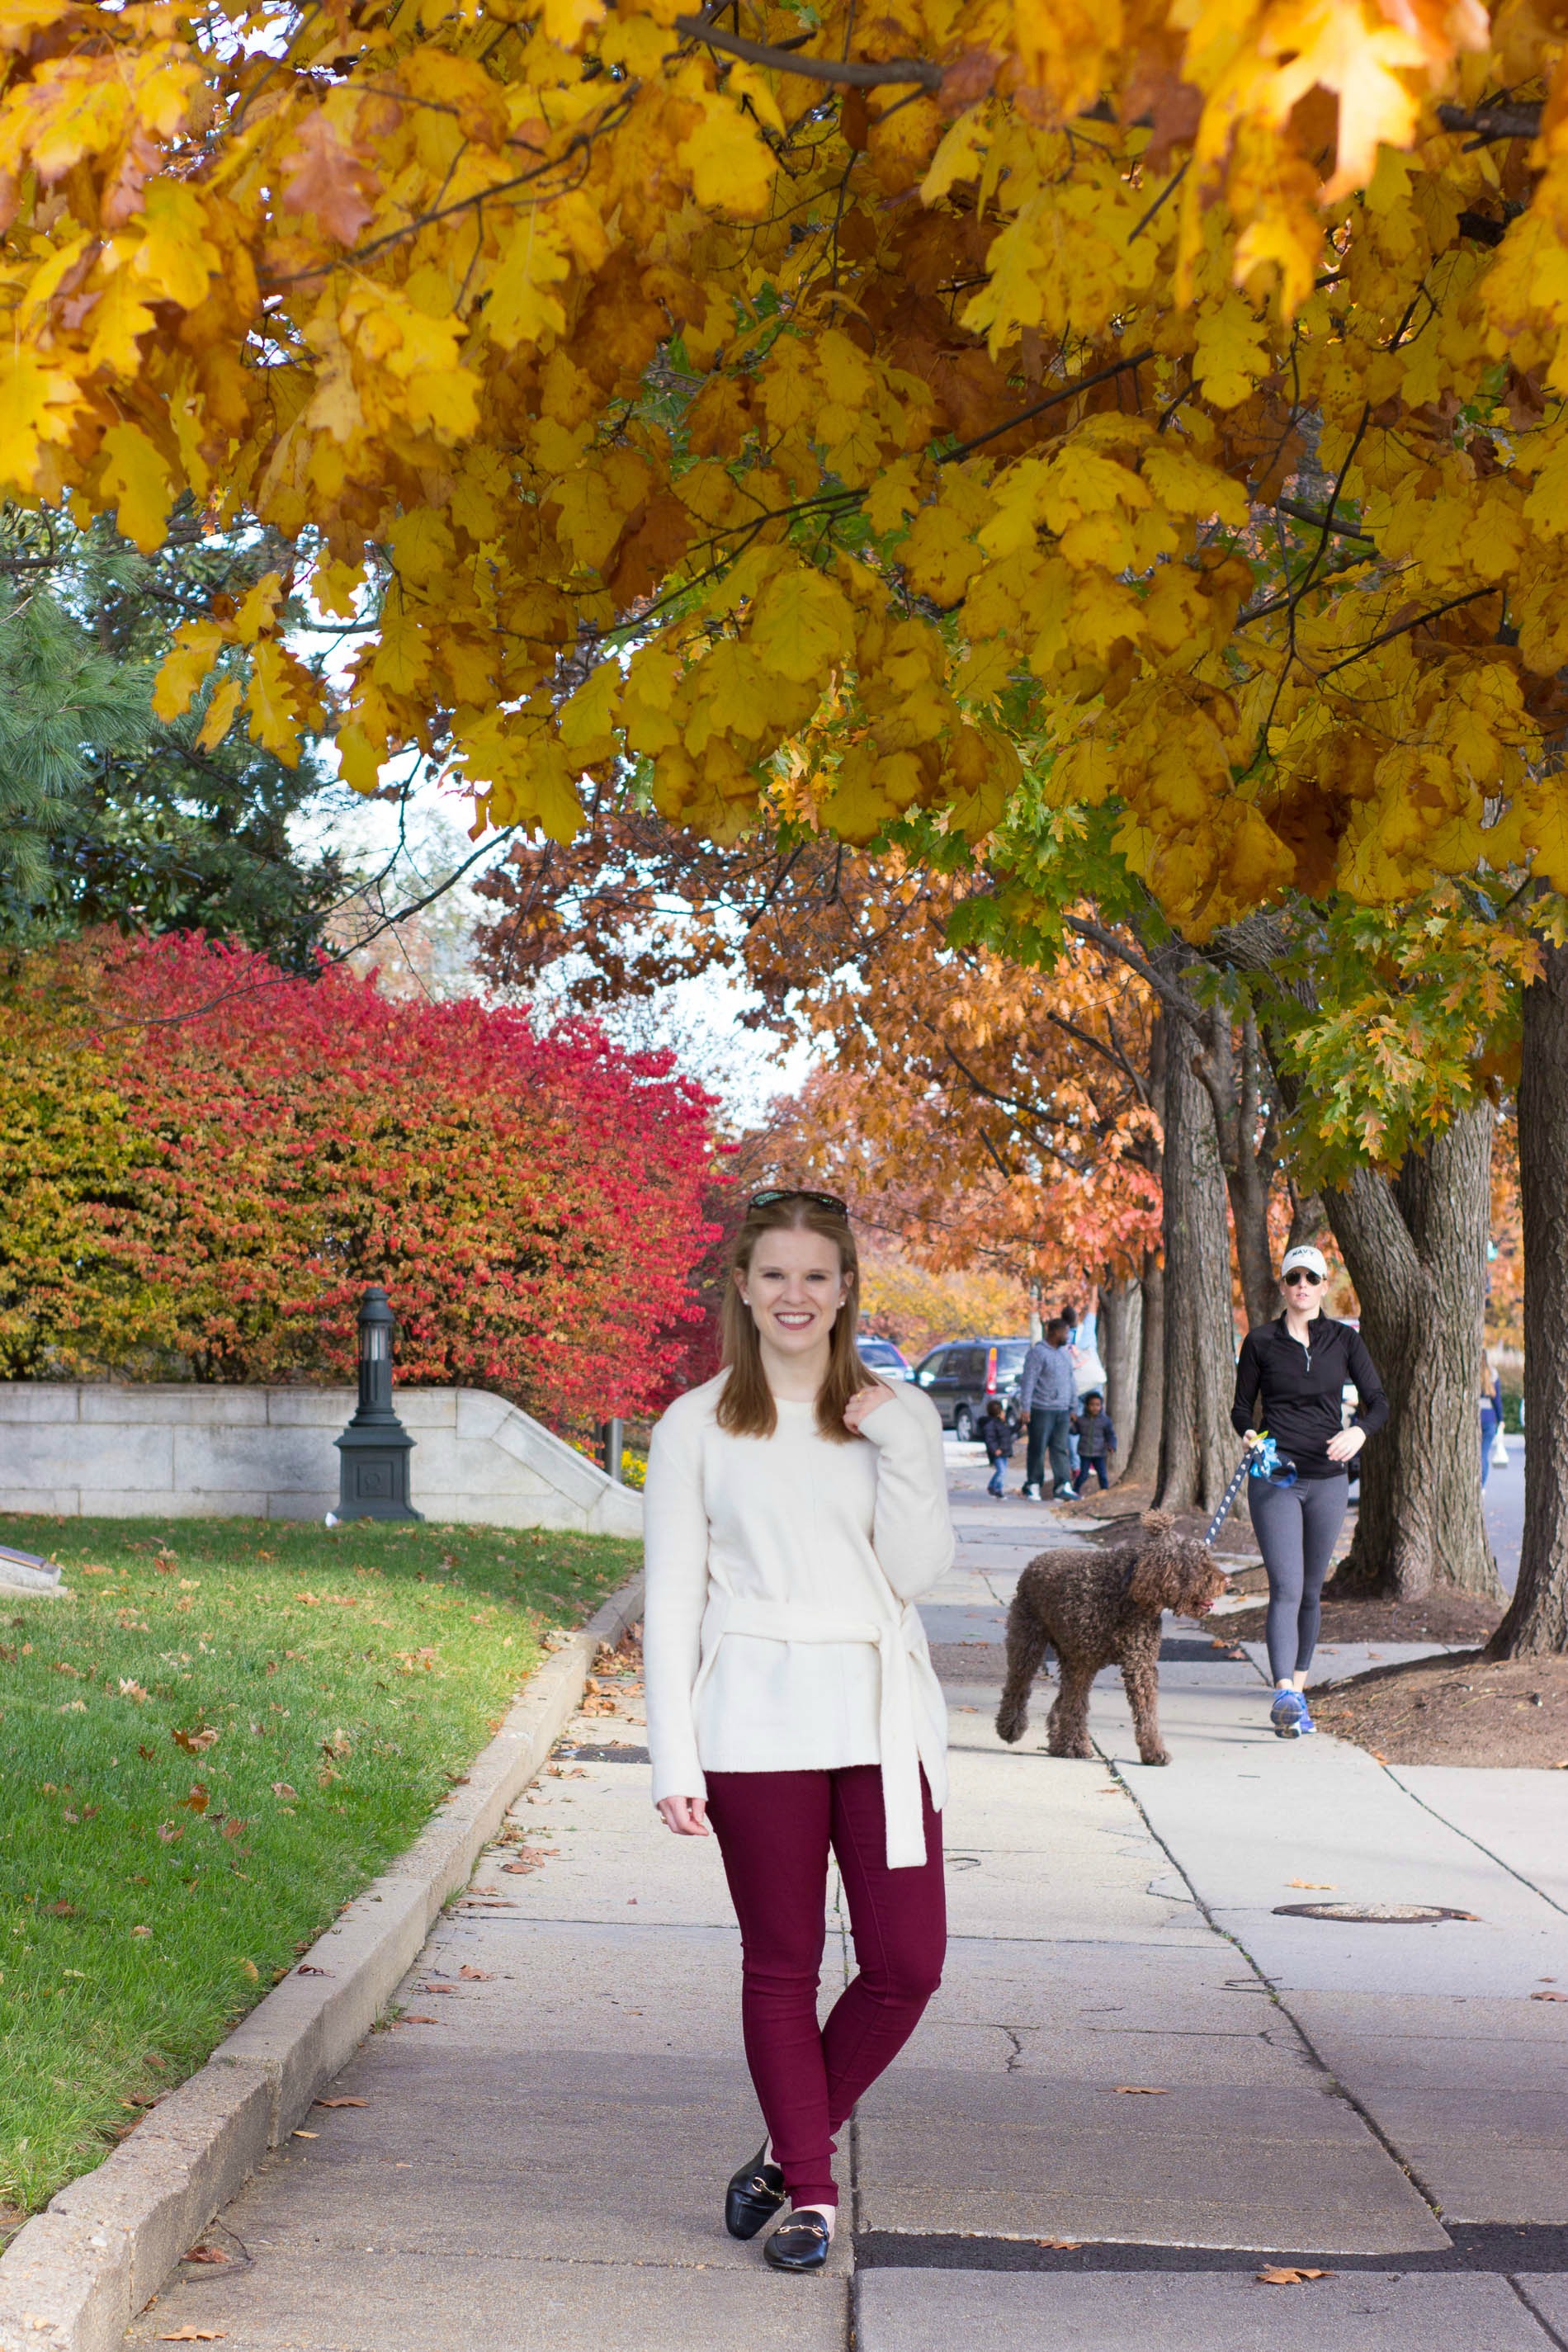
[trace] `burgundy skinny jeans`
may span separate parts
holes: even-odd
[[[861,1765],[837,1770],[709,1773],[708,1813],[719,1843],[742,1933],[743,2036],[748,2064],[793,2205],[837,2203],[832,2168],[835,2137],[858,2099],[902,2048],[940,1982],[947,1934],[940,1822],[922,1776],[926,1861],[921,1867],[888,1868],[880,1769]],[[817,1998],[825,1941],[826,1883],[829,1850],[837,1860],[847,1898],[858,1972],[819,2028]]]

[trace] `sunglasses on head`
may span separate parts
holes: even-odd
[[[847,1220],[848,1213],[847,1202],[836,1195],[810,1188],[767,1188],[752,1195],[748,1203],[748,1213],[788,1201],[804,1200]]]
[[[1311,1286],[1319,1286],[1324,1278],[1310,1269],[1303,1268],[1294,1268],[1281,1278],[1286,1286],[1305,1283]]]

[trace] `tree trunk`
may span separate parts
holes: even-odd
[[[1152,1489],[1158,1474],[1163,1410],[1164,1367],[1164,1270],[1158,1252],[1145,1252],[1141,1287],[1142,1309],[1136,1398],[1136,1413],[1131,1435],[1121,1453],[1121,1467],[1118,1482]]]
[[[1479,1405],[1492,1117],[1485,1107],[1459,1114],[1425,1150],[1409,1153],[1394,1180],[1360,1170],[1345,1189],[1327,1195],[1328,1213],[1361,1303],[1363,1336],[1390,1397],[1389,1423],[1363,1450],[1358,1522],[1351,1550],[1333,1583],[1340,1593],[1416,1600],[1440,1585],[1488,1599],[1502,1598],[1481,1508]]]
[[[1100,1324],[1107,1378],[1106,1411],[1117,1431],[1119,1461],[1125,1463],[1133,1452],[1138,1417],[1138,1353],[1142,1323],[1142,1284],[1137,1276],[1103,1281],[1099,1287]]]
[[[1288,1251],[1303,1244],[1318,1246],[1329,1236],[1329,1219],[1322,1197],[1317,1191],[1303,1194],[1298,1189],[1292,1177],[1288,1181],[1291,1217],[1286,1245]]]
[[[1209,1095],[1194,1067],[1195,1042],[1183,1024],[1175,1024],[1168,1041],[1164,1082],[1163,1175],[1165,1276],[1163,1407],[1155,1503],[1159,1508],[1214,1510],[1224,1493],[1237,1447],[1229,1419],[1235,1376],[1235,1348],[1226,1185]]]
[[[1568,1652],[1568,949],[1541,940],[1542,973],[1524,992],[1522,1055],[1518,1112],[1524,1268],[1523,1308],[1526,1409],[1525,1513],[1519,1578],[1513,1601],[1489,1645],[1489,1655],[1500,1657]]]
[[[1263,1054],[1256,1018],[1249,1009],[1243,1018],[1238,1054],[1229,1006],[1221,1004],[1212,1010],[1197,1059],[1198,1071],[1211,1101],[1235,1234],[1237,1259],[1245,1311],[1249,1327],[1271,1318],[1279,1310],[1268,1233],[1268,1207],[1279,1156],[1277,1127],[1272,1109],[1264,1117],[1262,1094]]]

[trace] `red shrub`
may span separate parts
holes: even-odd
[[[335,969],[310,982],[280,974],[260,956],[190,937],[97,946],[71,959],[91,998],[83,1054],[61,1059],[54,1033],[47,1076],[78,1066],[100,1093],[106,1182],[70,1202],[75,1252],[44,1249],[36,1309],[47,1314],[57,1368],[186,1367],[202,1378],[249,1381],[353,1376],[355,1308],[366,1282],[384,1281],[402,1327],[397,1365],[403,1381],[484,1386],[514,1397],[550,1421],[573,1423],[656,1407],[679,1372],[693,1304],[688,1278],[712,1237],[702,1206],[711,1173],[710,1097],[674,1072],[671,1055],[624,1054],[587,1022],[538,1034],[526,1013],[477,1003],[395,1004]],[[20,1268],[9,1188],[0,1193],[0,1251],[14,1307]],[[43,1015],[7,1022],[13,1056]]]

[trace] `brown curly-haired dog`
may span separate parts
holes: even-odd
[[[1168,1514],[1145,1513],[1137,1538],[1118,1547],[1045,1551],[1024,1570],[1010,1607],[1006,1635],[1007,1673],[995,1725],[1002,1740],[1016,1742],[1026,1727],[1029,1694],[1048,1644],[1058,1654],[1061,1688],[1047,1719],[1047,1746],[1053,1756],[1092,1758],[1087,1715],[1095,1674],[1110,1663],[1120,1665],[1143,1763],[1161,1766],[1170,1761],[1157,1726],[1158,1658],[1163,1609],[1201,1618],[1226,1590],[1227,1580],[1203,1541],[1175,1534]]]

